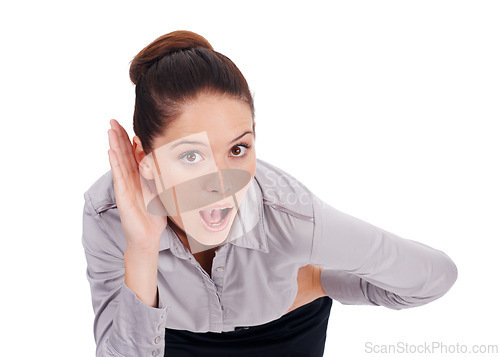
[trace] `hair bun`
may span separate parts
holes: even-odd
[[[143,73],[154,63],[162,58],[169,53],[180,50],[197,47],[202,47],[207,49],[214,50],[210,44],[205,38],[198,34],[190,31],[182,30],[177,31],[174,31],[159,37],[138,53],[131,62],[129,73],[131,81],[136,85]]]

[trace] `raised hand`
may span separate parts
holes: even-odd
[[[108,130],[109,143],[110,147],[108,154],[112,172],[114,188],[117,206],[125,235],[127,239],[127,250],[131,249],[135,251],[158,251],[160,237],[167,224],[167,217],[149,214],[144,203],[153,197],[153,192],[146,183],[145,179],[140,175],[139,166],[134,156],[132,144],[125,129],[115,120],[111,118],[110,122],[112,129]]]

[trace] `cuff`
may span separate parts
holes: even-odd
[[[123,282],[120,292],[118,306],[113,320],[111,333],[107,342],[109,350],[124,356],[163,356],[164,352],[164,347],[165,325],[170,306],[165,305],[158,290],[158,308],[152,307],[143,303]]]

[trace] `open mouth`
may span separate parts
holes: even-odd
[[[224,230],[228,225],[230,217],[230,213],[234,207],[224,207],[226,208],[218,207],[220,208],[215,208],[203,210],[199,211],[203,224],[206,230],[210,232],[216,232]]]

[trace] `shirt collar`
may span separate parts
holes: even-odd
[[[238,214],[234,220],[225,244],[231,244],[239,247],[258,250],[268,253],[268,244],[264,226],[263,200],[261,188],[254,177],[242,201],[239,206]],[[171,227],[167,225],[161,236],[160,241],[159,251],[170,249],[175,256],[186,260],[189,256],[189,251],[180,240]]]

